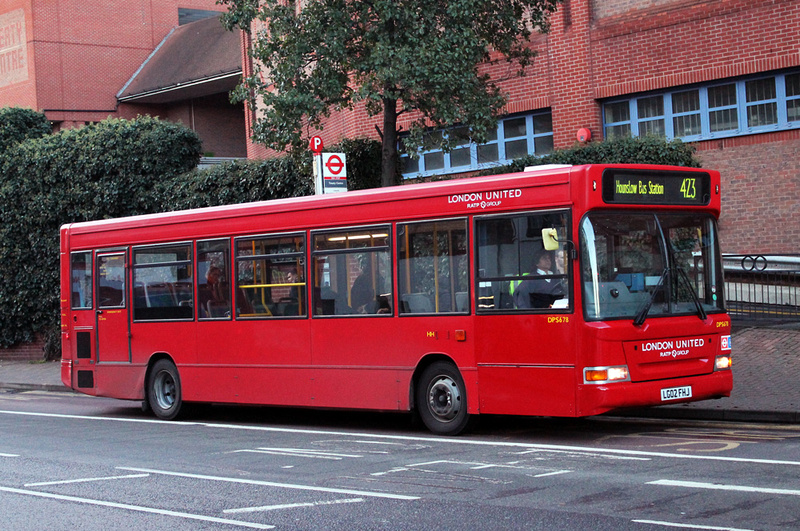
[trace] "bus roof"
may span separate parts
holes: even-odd
[[[194,221],[200,219],[221,219],[258,214],[320,209],[332,206],[355,206],[362,204],[390,201],[400,201],[442,196],[446,196],[455,193],[467,193],[477,190],[485,190],[487,185],[500,188],[506,183],[518,185],[520,180],[536,178],[528,186],[556,184],[568,182],[571,166],[562,166],[556,169],[547,168],[524,172],[432,182],[419,183],[383,188],[354,191],[336,194],[305,196],[198,208],[192,209],[89,221],[66,224],[62,227],[77,233],[120,229],[140,224],[157,225]]]
[[[334,194],[298,197],[209,207],[66,224],[61,228],[73,234],[85,234],[135,228],[145,226],[153,227],[212,220],[224,220],[257,215],[311,211],[331,208],[354,207],[365,205],[386,204],[484,192],[490,190],[499,190],[517,188],[551,187],[555,185],[567,185],[572,178],[591,173],[598,175],[606,168],[655,169],[671,171],[706,171],[693,168],[669,166],[612,164],[575,166],[563,165],[547,165],[527,167],[524,172],[422,183]],[[569,202],[569,187],[565,186],[559,197]]]

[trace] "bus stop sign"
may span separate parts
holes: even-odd
[[[323,154],[323,177],[335,179],[342,178],[346,178],[346,173],[344,159],[344,154],[331,153],[329,154]]]
[[[315,188],[317,194],[324,194],[342,192],[347,192],[347,186],[346,158],[344,153],[320,153],[314,155],[313,160],[314,162]]]

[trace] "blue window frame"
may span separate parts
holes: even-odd
[[[645,94],[607,101],[603,105],[604,133],[606,138],[653,135],[693,141],[800,128],[800,72],[791,72],[732,80],[723,80],[698,86],[677,88],[671,91]]]
[[[487,143],[477,144],[469,140],[469,129],[465,125],[445,130],[435,130],[427,133],[424,140],[425,148],[419,151],[416,159],[401,151],[400,159],[404,178],[412,178],[472,171],[507,163],[515,159],[532,154],[545,155],[553,151],[552,114],[548,111],[509,116],[499,121],[497,129],[491,133]],[[442,140],[449,138],[451,150],[448,154],[442,150]]]

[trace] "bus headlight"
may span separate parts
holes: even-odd
[[[732,365],[732,360],[730,355],[721,355],[716,357],[715,362],[715,370],[723,370],[730,369]]]
[[[628,367],[624,365],[620,366],[602,367],[590,367],[584,368],[584,383],[591,384],[600,384],[612,382],[630,381],[630,377]]]

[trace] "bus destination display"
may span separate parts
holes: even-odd
[[[611,170],[603,173],[603,199],[606,203],[629,204],[662,205],[703,205],[708,204],[710,197],[710,177],[708,173],[656,172],[647,172],[627,170]]]

